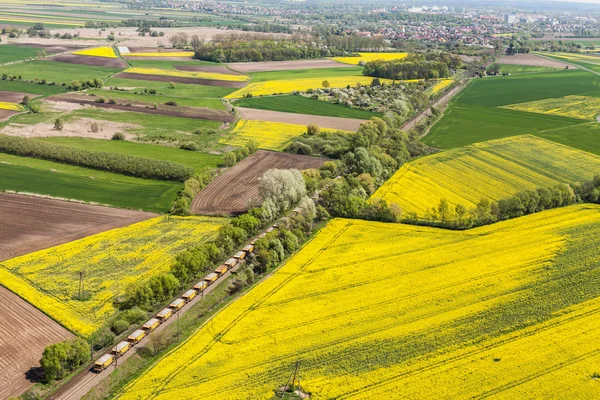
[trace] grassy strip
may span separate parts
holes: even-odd
[[[122,69],[97,66],[92,66],[40,60],[39,60],[4,66],[0,66],[0,74],[4,74],[20,76],[24,79],[30,80],[39,79],[37,80],[45,79],[49,82],[54,82],[58,84],[69,84],[73,81],[77,80],[82,81],[92,80],[96,78],[104,80]]]
[[[206,98],[182,96],[178,96],[173,89],[154,95],[150,94],[135,93],[130,91],[110,91],[98,89],[89,89],[88,93],[97,95],[98,97],[118,99],[154,103],[163,104],[169,101],[173,101],[177,103],[178,106],[199,107],[203,107],[215,109],[226,109],[218,98]]]
[[[4,63],[22,60],[27,58],[36,57],[37,53],[42,48],[26,47],[7,44],[0,46],[0,63]]]
[[[363,67],[343,67],[339,68],[330,68],[302,69],[294,70],[272,71],[249,73],[253,76],[252,83],[276,80],[303,79],[312,78],[317,78],[321,77],[326,78],[352,76],[362,76]]]
[[[29,94],[47,96],[67,92],[66,88],[61,86],[51,85],[47,85],[17,81],[3,80],[0,84],[0,90],[4,91],[17,92],[27,93]]]
[[[155,89],[159,92],[170,96],[177,97],[204,98],[221,98],[237,90],[236,88],[229,88],[217,86],[210,86],[176,83],[174,88],[169,87],[170,83],[157,81],[120,78],[110,78],[105,84],[105,86],[111,86],[121,88],[140,88]]]
[[[284,95],[282,96],[276,96],[241,99],[234,103],[235,106],[283,112],[313,115],[360,119],[368,120],[373,117],[383,115],[380,113],[376,113],[364,110],[347,107],[297,95]]]

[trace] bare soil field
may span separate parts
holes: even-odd
[[[82,238],[90,235],[142,221],[157,216],[151,213],[126,210],[107,207],[90,205],[44,198],[5,193],[0,193],[0,252],[0,262],[5,260]]]
[[[473,62],[480,61],[482,57],[478,56],[460,55],[458,55],[458,59],[459,58],[464,62]]]
[[[124,61],[119,58],[112,58],[89,56],[70,54],[63,54],[61,55],[55,56],[48,59],[50,61],[61,62],[65,63],[74,64],[115,68],[126,68],[128,65]]]
[[[283,70],[314,69],[329,68],[339,68],[346,67],[351,68],[356,66],[354,65],[342,63],[332,60],[293,60],[291,61],[278,61],[256,62],[234,63],[228,64],[232,69],[243,73],[256,72],[276,71]]]
[[[170,82],[186,84],[195,84],[209,86],[215,86],[233,88],[242,88],[248,85],[249,81],[242,82],[230,81],[212,80],[208,79],[190,78],[161,75],[140,74],[124,72],[114,76],[117,78],[121,78],[143,80],[163,82]]]
[[[240,214],[261,201],[259,190],[259,183],[262,176],[268,169],[310,169],[319,167],[327,160],[323,158],[260,150],[246,158],[214,179],[208,186],[197,195],[192,204],[192,212],[198,214]]]
[[[190,65],[176,65],[175,68],[182,71],[203,72],[217,73],[233,75],[245,75],[241,73],[230,69],[225,66],[204,66],[200,65],[196,66]]]
[[[20,112],[9,110],[0,109],[0,122],[8,120],[8,119],[14,115],[18,114]]]
[[[47,137],[77,137],[110,140],[115,133],[123,133],[126,140],[132,140],[137,136],[126,132],[131,129],[142,128],[138,125],[98,120],[87,118],[76,118],[65,122],[62,132],[54,129],[54,124],[50,122],[41,123],[30,125],[11,123],[0,129],[0,133],[6,135],[32,138]],[[100,132],[92,132],[91,126],[94,122],[98,124],[100,128]]]
[[[25,301],[0,285],[0,304],[2,304],[2,318],[0,318],[0,399],[7,399],[21,394],[29,388],[33,383],[39,379],[39,361],[46,346],[74,337],[71,333]]]
[[[536,66],[543,67],[558,68],[563,69],[568,66],[570,70],[571,69],[577,69],[576,67],[568,64],[553,60],[548,59],[531,54],[516,54],[518,55],[508,56],[506,55],[500,58],[497,63],[502,64],[510,64],[519,65]]]
[[[47,100],[55,102],[63,102],[79,104],[112,110],[116,110],[170,116],[207,120],[226,122],[231,122],[235,121],[235,117],[226,111],[207,108],[186,107],[159,105],[155,109],[153,103],[148,103],[133,101],[128,101],[124,104],[120,103],[115,104],[105,103],[95,103],[96,97],[91,97],[69,94],[63,95],[58,95],[47,98]]]
[[[255,120],[304,125],[315,124],[322,128],[326,128],[353,131],[357,131],[360,126],[365,120],[346,118],[322,116],[272,111],[266,110],[237,107],[236,108],[244,120]]]
[[[24,96],[29,96],[30,99],[32,99],[39,96],[40,95],[25,93],[17,92],[13,92],[0,90],[0,101],[14,103],[19,103],[23,100]]]
[[[66,52],[74,51],[87,47],[84,45],[80,45],[78,46],[74,45],[52,44],[46,44],[34,42],[29,43],[10,43],[22,47],[34,47],[41,48],[49,54],[54,54]],[[32,38],[28,39],[36,40]]]

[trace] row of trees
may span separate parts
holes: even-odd
[[[376,60],[365,64],[363,75],[396,80],[425,79],[434,79],[448,77],[453,70],[461,66],[461,62],[459,58],[446,52],[436,53],[410,53],[405,59],[391,60]]]
[[[39,140],[16,137],[4,135],[0,135],[0,152],[22,156],[36,158],[68,164],[123,174],[143,178],[184,182],[194,174],[194,169],[185,165],[169,161],[156,160],[108,152],[92,151],[54,144]]]
[[[437,226],[454,229],[465,229],[519,217],[530,214],[583,202],[600,203],[600,175],[591,180],[574,184],[560,184],[553,187],[532,189],[519,192],[512,196],[496,201],[485,199],[480,200],[474,208],[468,209],[460,204],[452,207],[446,199],[441,199],[438,206],[428,211],[424,218],[420,218],[414,213],[406,213],[403,218],[403,222],[416,224]]]
[[[77,339],[64,341],[46,347],[41,358],[40,362],[44,377],[45,382],[50,382],[57,379],[61,379],[80,366],[86,364],[90,359],[90,352],[88,344],[85,340],[79,338]]]

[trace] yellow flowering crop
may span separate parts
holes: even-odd
[[[600,98],[595,97],[571,95],[559,98],[552,98],[522,103],[508,105],[499,107],[507,109],[535,113],[555,115],[579,119],[594,120],[600,113]]]
[[[219,142],[225,144],[237,146],[242,146],[253,140],[257,142],[259,147],[263,149],[276,150],[283,150],[291,140],[306,133],[307,129],[307,125],[302,125],[264,121],[248,120],[240,120],[233,129],[230,135],[222,138]],[[339,130],[324,128],[320,130],[324,132],[334,132]]]
[[[128,53],[124,55],[127,57],[192,57],[194,54],[194,52],[187,51],[181,51],[179,52],[146,52]]]
[[[25,19],[15,18],[7,16],[8,17],[0,17],[0,21],[11,22],[37,23],[51,23],[55,25],[76,26],[84,26],[85,24],[86,23],[72,21],[74,22],[62,22],[48,21],[41,19]]]
[[[6,261],[0,264],[0,283],[29,302],[75,333],[86,336],[98,329],[106,319],[114,313],[113,301],[116,296],[122,295],[129,284],[140,280],[144,280],[157,273],[167,272],[176,253],[191,245],[200,244],[215,233],[227,221],[219,218],[201,217],[159,217],[125,227],[112,230]],[[79,271],[84,273],[85,300],[78,299]]]
[[[405,225],[340,219],[333,220],[281,268],[215,316],[188,339],[127,386],[118,398],[122,400],[196,398],[200,392],[203,399],[271,399],[274,389],[285,384],[296,361],[301,361],[302,386],[315,399],[387,399],[399,396],[412,399],[479,398],[494,392],[505,398],[537,397],[526,391],[548,382],[555,389],[543,388],[550,397],[568,398],[573,386],[589,385],[588,393],[596,393],[597,387],[591,380],[592,370],[583,369],[565,376],[560,368],[574,369],[578,362],[589,368],[597,368],[600,325],[597,317],[600,309],[596,279],[599,279],[600,205],[579,205],[552,210],[467,231],[454,231]],[[562,379],[554,384],[548,375]]]
[[[353,76],[331,77],[298,79],[278,80],[251,83],[247,86],[224,97],[227,98],[240,98],[247,94],[251,94],[254,96],[267,95],[271,95],[275,93],[290,93],[294,91],[305,91],[309,89],[316,89],[323,88],[322,82],[328,81],[331,88],[342,88],[349,85],[354,86],[358,83],[369,86],[374,78],[360,75]],[[387,79],[380,79],[381,82],[392,82]]]
[[[469,209],[482,199],[499,200],[526,189],[554,186],[561,182],[572,183],[590,179],[600,171],[600,157],[586,152],[533,136],[525,135],[480,143],[420,158],[405,164],[385,183],[373,194],[373,198],[381,198],[391,203],[397,203],[406,212],[416,212],[421,218],[433,207],[437,207],[441,199],[445,198],[451,206],[461,204]]]
[[[215,80],[232,81],[236,81],[240,82],[247,81],[250,77],[243,75],[237,75],[217,73],[211,72],[189,71],[170,70],[155,68],[132,67],[124,72],[131,73],[142,74],[157,75],[178,77],[191,78]]]
[[[118,58],[112,47],[98,47],[100,48],[87,49],[74,52],[72,54],[79,55],[90,56],[108,58]]]
[[[444,79],[439,81],[430,89],[432,94],[436,94],[452,84],[455,81],[451,79]]]
[[[409,53],[386,53],[377,52],[373,53],[358,53],[361,57],[336,57],[332,59],[342,63],[357,65],[362,61],[367,62],[378,60],[384,60],[388,61],[391,60],[402,59],[406,57]]]
[[[0,109],[10,110],[15,111],[23,111],[23,107],[21,105],[14,103],[8,102],[4,102],[0,101]]]

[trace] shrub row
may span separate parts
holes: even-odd
[[[177,198],[174,202],[172,207],[171,214],[178,215],[191,215],[190,207],[192,202],[195,197],[214,177],[216,173],[216,170],[207,168],[195,174],[184,182],[184,187],[178,194]]]
[[[22,156],[31,157],[101,170],[129,175],[142,178],[184,182],[193,175],[194,169],[185,165],[168,161],[155,160],[107,152],[98,152],[58,145],[38,140],[0,135],[0,152]]]

